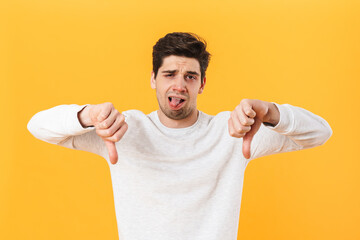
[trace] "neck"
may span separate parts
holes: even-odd
[[[193,111],[189,116],[183,119],[175,120],[168,117],[160,110],[157,110],[157,112],[160,122],[165,126],[169,128],[183,128],[191,126],[196,122],[199,114],[199,111],[197,110]]]

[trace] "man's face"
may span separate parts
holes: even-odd
[[[176,120],[184,119],[188,117],[192,114],[197,114],[197,95],[203,91],[206,81],[205,77],[202,85],[201,82],[201,78],[200,65],[197,59],[172,55],[164,58],[162,66],[158,69],[158,73],[156,79],[153,71],[151,81],[151,87],[156,90],[157,97],[160,109],[168,118]]]

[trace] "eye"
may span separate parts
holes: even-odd
[[[192,75],[188,75],[187,78],[189,78],[191,80],[196,80],[196,77]]]
[[[164,76],[169,77],[170,77],[174,75],[175,74],[168,74]]]

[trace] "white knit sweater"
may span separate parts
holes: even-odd
[[[190,127],[177,129],[164,127],[155,111],[147,115],[137,110],[124,111],[128,125],[128,130],[124,136],[116,145],[119,158],[118,163],[114,165],[110,163],[106,147],[101,138],[96,135],[93,127],[84,129],[78,121],[77,114],[84,106],[74,105],[62,105],[40,112],[33,116],[28,125],[28,129],[35,137],[47,142],[71,148],[92,152],[106,159],[110,168],[119,235],[120,240],[235,240],[237,236],[244,172],[249,160],[276,153],[305,149],[324,144],[332,133],[330,126],[324,119],[304,109],[286,104],[280,105],[275,103],[280,112],[280,122],[274,127],[262,125],[254,137],[251,146],[251,159],[244,159],[242,152],[242,139],[229,136],[227,123],[231,112],[222,112],[213,117],[200,111],[197,122]]]

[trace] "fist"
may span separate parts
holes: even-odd
[[[114,165],[118,159],[118,155],[116,150],[115,143],[119,141],[124,135],[128,128],[124,115],[114,108],[113,103],[102,103],[104,104],[93,105],[89,105],[84,108],[79,114],[79,118],[80,122],[83,126],[94,126],[96,130],[96,134],[101,137],[104,141],[108,150],[110,161]]]
[[[228,121],[228,128],[230,136],[238,138],[243,138],[243,144],[242,149],[244,157],[248,159],[250,158],[250,150],[251,142],[253,137],[260,127],[261,124],[264,120],[268,112],[269,108],[269,103],[259,100],[247,99],[243,99],[237,107],[231,113],[230,118]]]

